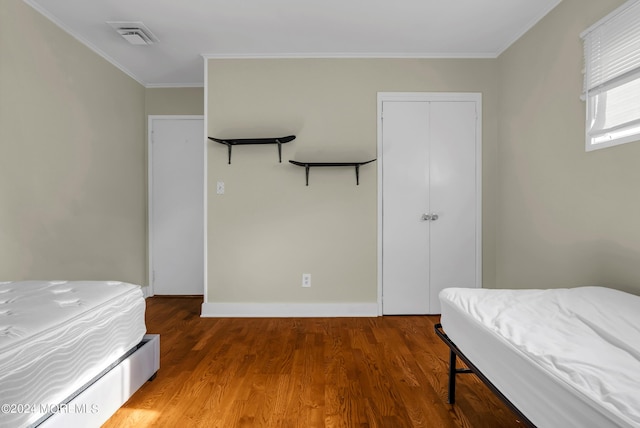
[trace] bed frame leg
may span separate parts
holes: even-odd
[[[449,364],[449,375],[448,398],[448,404],[455,404],[455,398],[456,376],[457,370],[456,366],[457,358],[455,353],[450,349]]]

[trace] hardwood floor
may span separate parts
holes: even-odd
[[[513,413],[504,405],[473,375],[458,376],[457,401],[454,406],[446,404],[448,349],[434,334],[433,327],[438,320],[436,316],[402,316],[367,318],[200,318],[201,298],[147,298],[147,332],[161,334],[161,363],[156,379],[145,384],[103,427],[111,427],[275,427],[290,428],[333,427],[390,428],[413,427],[460,427],[485,428],[520,427]]]

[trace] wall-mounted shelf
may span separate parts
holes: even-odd
[[[309,169],[312,167],[334,167],[351,166],[355,167],[356,177],[356,184],[359,185],[359,166],[370,163],[376,160],[376,159],[366,161],[360,162],[303,162],[291,160],[289,162],[293,164],[298,166],[305,167],[306,179],[306,184],[308,187],[309,179]]]
[[[237,145],[244,145],[267,144],[277,144],[278,148],[279,162],[281,162],[281,144],[289,142],[297,138],[293,135],[284,137],[268,138],[233,139],[220,139],[212,137],[208,137],[209,139],[224,145],[228,146],[228,164],[231,164],[231,160],[232,146]]]

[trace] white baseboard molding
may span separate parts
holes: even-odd
[[[347,303],[206,303],[202,303],[201,317],[375,317],[379,316],[378,307],[378,303],[374,302],[358,303],[359,302]]]

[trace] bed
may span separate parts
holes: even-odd
[[[441,323],[436,326],[436,332],[450,348],[449,402],[455,403],[455,377],[457,373],[475,372],[520,416],[525,425],[541,427],[640,427],[640,297],[604,287],[580,287],[569,289],[543,290],[503,290],[451,288],[443,290],[439,295],[442,308]],[[467,363],[468,369],[456,368],[456,356]]]
[[[53,427],[81,427],[98,426],[104,422],[145,382],[154,376],[159,367],[159,335],[147,335],[144,319],[145,301],[139,286],[115,281],[17,281],[0,283],[0,422],[0,427],[25,427],[30,426]]]

